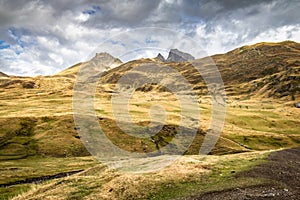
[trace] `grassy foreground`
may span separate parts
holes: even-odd
[[[268,180],[249,178],[235,178],[234,175],[242,171],[251,169],[254,166],[264,161],[264,158],[268,155],[269,151],[263,151],[261,152],[252,152],[229,155],[217,156],[183,156],[170,166],[160,171],[144,174],[128,174],[109,169],[103,165],[98,163],[91,157],[59,158],[34,158],[1,162],[2,173],[1,178],[1,184],[15,182],[30,177],[36,177],[83,169],[85,170],[76,174],[39,183],[19,184],[1,188],[1,199],[9,199],[15,196],[13,199],[172,199],[211,191],[222,190],[227,188],[242,187],[260,184]],[[166,159],[164,156],[160,159]]]

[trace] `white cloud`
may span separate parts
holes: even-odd
[[[274,41],[291,40],[300,41],[300,29],[299,16],[300,2],[295,2],[291,4],[284,0],[262,1],[258,0],[248,1],[196,1],[169,0],[163,1],[99,1],[93,0],[88,2],[67,0],[61,1],[57,0],[49,1],[26,1],[18,0],[14,1],[0,0],[0,40],[10,44],[10,48],[0,48],[0,71],[10,74],[25,75],[52,74],[69,66],[92,57],[94,53],[106,51],[114,56],[119,56],[125,61],[135,58],[144,57],[155,57],[158,52],[162,52],[166,57],[168,48],[177,48],[198,57],[206,56],[202,49],[209,54],[222,53],[242,45],[265,41]],[[143,31],[139,30],[129,32],[135,28],[145,27],[152,27],[169,28],[175,32],[159,29]],[[189,34],[190,38],[184,38],[185,33]],[[213,9],[206,11],[208,7]],[[121,34],[120,39],[116,35]],[[111,37],[111,41],[105,41]]]
[[[79,21],[77,22],[85,22],[89,19],[90,15],[81,13],[76,17],[74,18],[77,20]]]
[[[60,45],[59,41],[55,38],[51,38],[43,36],[38,36],[36,39],[39,45],[44,48],[49,50],[52,51],[59,47]]]
[[[275,29],[271,29],[259,34],[249,42],[254,43],[255,43],[263,41],[268,42],[279,42],[285,40],[291,40],[300,41],[300,25],[296,25],[298,26],[285,26],[279,27]]]

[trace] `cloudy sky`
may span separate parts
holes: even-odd
[[[177,48],[187,51],[197,57],[203,54],[196,52],[200,49],[208,54],[222,53],[243,45],[266,41],[275,41],[292,40],[300,42],[300,1],[296,0],[166,0],[162,1],[154,0],[93,0],[89,1],[81,0],[33,0],[0,0],[0,71],[8,74],[19,75],[47,75],[55,73],[76,63],[87,60],[97,52],[106,51],[114,56],[120,57],[124,61],[141,57],[152,57],[160,51],[165,55],[170,48]]]

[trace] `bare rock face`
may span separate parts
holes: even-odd
[[[56,75],[65,76],[69,76],[73,77],[79,72],[80,68],[82,72],[88,74],[93,73],[96,71],[100,73],[107,70],[114,68],[122,64],[121,60],[112,56],[109,54],[105,52],[101,52],[103,53],[96,53],[96,54],[91,60],[81,63],[76,64],[56,74]]]
[[[165,58],[159,53],[154,59],[162,62],[165,62]]]
[[[171,49],[169,53],[168,58],[167,57],[166,62],[183,62],[191,60],[192,60],[196,59],[191,55],[187,53],[182,52],[177,49]]]
[[[96,54],[91,60],[84,63],[83,62],[83,66],[81,66],[81,76],[86,78],[87,81],[91,81],[92,82],[99,78],[102,74],[111,69],[117,67],[122,64],[121,60],[112,56],[109,54],[105,52],[101,52],[103,53],[96,53]]]
[[[101,52],[103,53],[96,53],[96,54],[89,62],[94,64],[97,65],[101,65],[111,68],[113,68],[120,65],[121,64],[122,64],[121,60],[112,56],[109,54],[105,52]]]

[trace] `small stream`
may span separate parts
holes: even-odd
[[[41,176],[39,177],[27,178],[23,180],[19,180],[14,182],[4,183],[5,184],[0,184],[0,188],[8,187],[10,186],[22,184],[38,184],[43,182],[46,181],[54,179],[66,177],[83,171],[84,170],[76,170],[74,171],[64,172],[52,175]]]

